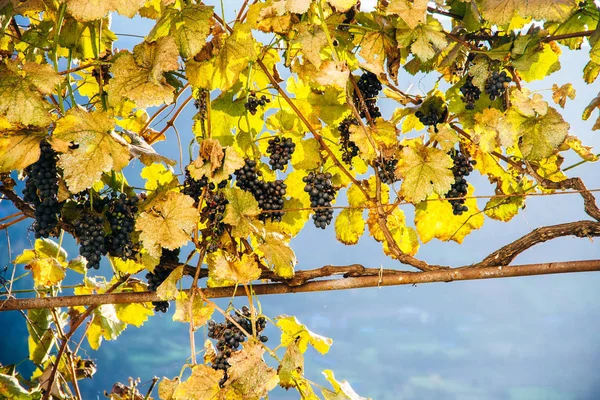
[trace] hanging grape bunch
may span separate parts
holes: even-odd
[[[340,141],[342,156],[342,161],[350,166],[353,158],[359,154],[359,150],[355,143],[350,140],[350,125],[360,125],[357,119],[351,116],[348,116],[343,120],[338,127],[338,130],[340,134]]]
[[[206,198],[206,205],[202,210],[201,222],[207,221],[207,228],[203,230],[203,234],[204,238],[208,244],[207,252],[213,252],[217,250],[219,246],[219,240],[225,231],[225,225],[223,222],[226,205],[230,203],[222,192],[216,192],[208,191]]]
[[[250,93],[246,102],[245,105],[246,110],[250,112],[254,116],[258,110],[258,106],[264,107],[267,103],[270,103],[270,99],[269,99],[264,95],[263,95],[259,98],[257,97],[255,92],[250,92]]]
[[[465,108],[468,110],[473,110],[475,101],[479,100],[481,91],[477,86],[473,85],[472,81],[473,77],[471,75],[467,75],[466,81],[460,89],[462,95],[461,99],[465,104]]]
[[[304,177],[303,180],[306,184],[304,191],[310,195],[311,207],[324,207],[322,208],[317,208],[312,217],[317,228],[325,229],[331,222],[334,212],[332,208],[328,208],[331,206],[331,202],[335,199],[336,191],[333,187],[331,180],[332,175],[329,173],[316,173],[310,172],[308,176]]]
[[[438,133],[437,124],[445,122],[448,114],[447,106],[443,105],[439,107],[431,102],[421,106],[419,110],[415,112],[415,115],[423,125],[428,126],[434,126],[434,132]]]
[[[146,274],[146,278],[148,282],[148,291],[156,291],[159,286],[165,281],[173,269],[162,265],[169,263],[175,263],[179,262],[180,249],[170,250],[163,247],[159,265],[154,268],[154,271]],[[155,312],[159,312],[166,313],[169,307],[169,301],[156,301],[152,302]]]
[[[238,350],[241,343],[245,342],[247,338],[245,333],[241,330],[230,320],[226,319],[223,323],[216,323],[213,319],[207,322],[208,337],[216,341],[217,354],[211,364],[214,370],[224,370],[224,377],[219,383],[222,388],[228,377],[227,372],[230,366],[228,360],[232,353]],[[256,325],[253,333],[252,324],[252,317],[250,309],[244,305],[241,310],[237,310],[230,314],[231,319],[241,327],[246,333],[251,334],[255,333],[260,341],[264,343],[268,341],[267,337],[259,334],[265,329],[267,320],[263,317],[256,318]]]
[[[469,160],[469,157],[458,150],[452,150],[450,153],[454,163],[452,170],[455,180],[451,187],[450,191],[445,194],[445,198],[452,198],[463,197],[467,195],[468,187],[465,177],[469,175],[473,170],[473,166],[477,162],[473,160]],[[453,208],[453,214],[459,216],[464,212],[468,211],[468,207],[464,205],[466,199],[454,199],[449,201]]]
[[[392,158],[383,158],[375,160],[375,166],[378,174],[382,182],[386,184],[392,184],[398,180],[395,174],[395,170],[399,160]]]
[[[296,146],[291,138],[279,137],[274,137],[268,141],[268,145],[267,152],[270,156],[269,163],[273,171],[279,170],[283,170],[291,158]]]
[[[27,176],[23,192],[25,201],[33,205],[35,209],[35,221],[33,225],[34,233],[36,238],[47,238],[58,223],[58,218],[62,205],[58,200],[58,184],[59,174],[56,164],[57,158],[57,154],[46,140],[40,141],[40,158],[33,164],[24,169]]]
[[[135,228],[135,215],[138,211],[137,204],[139,200],[136,196],[129,196],[122,193],[118,196],[113,196],[107,203],[106,217],[110,227],[110,234],[106,237],[105,246],[108,253],[112,256],[119,257],[123,260],[132,259],[135,254],[135,248],[131,236]]]
[[[243,167],[235,171],[236,181],[236,185],[241,189],[250,192],[258,203],[259,206],[262,210],[270,212],[259,215],[260,220],[265,221],[268,219],[275,222],[280,222],[284,212],[278,211],[283,209],[287,186],[282,180],[270,181],[265,181],[261,179],[262,175],[256,168],[256,161],[248,159],[246,159]]]
[[[104,220],[101,214],[89,209],[89,202],[83,204],[83,210],[80,216],[74,223],[75,229],[75,233],[80,245],[79,250],[80,255],[86,258],[87,262],[87,269],[99,269],[101,257],[107,253],[105,243]]]
[[[360,78],[357,84],[369,115],[373,119],[381,117],[381,113],[376,104],[379,93],[382,89],[382,85],[375,74],[367,70]],[[354,102],[359,111],[361,118],[366,118],[367,114],[365,112],[364,108],[361,104],[358,94],[354,93]]]
[[[509,86],[510,82],[512,81],[511,77],[507,76],[505,71],[499,72],[494,71],[491,76],[486,79],[485,84],[485,91],[489,97],[492,101],[501,96]]]

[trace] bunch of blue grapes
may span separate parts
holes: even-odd
[[[282,180],[268,181],[263,181],[261,172],[257,170],[257,162],[247,158],[243,167],[235,171],[236,181],[236,185],[241,189],[250,192],[258,203],[261,210],[270,211],[259,215],[260,220],[265,221],[268,219],[275,222],[281,221],[283,214],[284,198],[286,194],[287,185]]]
[[[454,162],[452,169],[454,177],[454,182],[451,187],[451,189],[445,194],[445,198],[458,198],[449,201],[453,208],[453,214],[459,216],[464,212],[468,211],[468,207],[464,205],[465,199],[460,197],[466,196],[468,191],[468,185],[465,177],[469,175],[473,170],[473,166],[477,162],[474,160],[469,160],[469,157],[458,150],[452,150],[450,154]]]
[[[479,100],[481,92],[479,88],[472,83],[473,76],[468,75],[464,84],[460,87],[460,91],[462,95],[461,99],[465,104],[465,108],[468,110],[473,110],[475,106],[475,101]]]
[[[35,209],[35,221],[33,225],[34,234],[36,238],[48,238],[57,225],[62,205],[58,199],[58,186],[59,172],[57,168],[57,154],[46,140],[40,141],[40,158],[33,164],[25,168],[25,173],[27,176],[23,192],[25,201],[33,205]]]
[[[257,97],[255,92],[251,92],[248,97],[247,101],[244,106],[245,106],[246,110],[252,114],[253,115],[255,115],[258,110],[259,106],[263,107],[268,103],[270,103],[270,99],[268,99],[264,94],[260,97],[261,98]]]
[[[386,184],[392,184],[398,180],[396,177],[395,171],[399,160],[392,158],[382,158],[375,160],[374,165],[379,176],[382,182]]]
[[[354,125],[358,126],[359,124],[358,120],[352,116],[348,116],[343,120],[338,127],[338,130],[340,134],[340,143],[342,155],[342,161],[347,164],[351,165],[351,162],[354,157],[358,155],[359,151],[358,146],[354,142],[350,140],[350,126]]]
[[[124,260],[131,259],[135,256],[136,248],[132,241],[132,235],[135,229],[135,215],[138,210],[137,206],[139,199],[135,196],[131,196],[121,193],[120,195],[111,197],[107,203],[105,214],[110,227],[110,234],[106,236],[105,246],[107,251],[111,256],[118,257]]]
[[[220,383],[221,388],[228,378],[227,372],[231,365],[228,361],[233,352],[237,351],[241,343],[245,342],[247,338],[245,332],[249,334],[256,333],[260,341],[264,343],[268,341],[268,337],[259,334],[265,329],[267,321],[264,317],[257,317],[254,332],[252,328],[252,315],[250,309],[244,305],[241,310],[237,310],[229,315],[231,319],[245,331],[240,330],[231,320],[227,319],[222,323],[216,323],[213,319],[207,322],[208,337],[216,341],[216,347],[217,353],[215,358],[212,362],[212,368],[216,370],[224,370],[224,376]]]
[[[315,225],[318,228],[325,229],[332,221],[334,212],[331,206],[332,201],[335,199],[336,191],[331,182],[332,175],[329,173],[316,173],[310,172],[308,176],[304,177],[303,180],[306,184],[304,191],[309,194],[311,202],[311,207],[316,208],[312,217]]]
[[[146,278],[148,282],[148,291],[156,291],[159,286],[165,281],[173,269],[163,265],[170,263],[178,263],[179,259],[180,249],[170,250],[163,247],[159,265],[154,268],[154,271],[146,274]],[[155,312],[167,313],[169,306],[169,301],[156,301],[152,302]]]
[[[291,138],[279,137],[274,137],[268,141],[268,145],[267,152],[270,158],[269,163],[273,171],[279,170],[283,170],[291,158],[295,150],[295,144]]]
[[[510,76],[507,76],[507,72],[503,71],[499,73],[495,71],[486,79],[485,84],[485,91],[489,97],[492,101],[501,96],[509,86],[512,80]]]
[[[365,108],[369,116],[374,119],[382,115],[377,105],[377,97],[382,89],[382,85],[375,74],[369,71],[365,71],[362,75],[357,83],[357,86],[364,101],[366,107],[362,107],[359,97],[357,93],[354,94],[354,102],[359,110],[361,118],[366,118],[367,114]]]

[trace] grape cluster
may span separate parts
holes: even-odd
[[[331,222],[334,212],[332,208],[328,208],[331,206],[331,202],[335,199],[336,191],[331,182],[332,175],[329,173],[316,173],[310,172],[308,176],[304,177],[303,180],[306,184],[304,191],[309,194],[311,202],[311,207],[325,207],[316,209],[312,217],[317,228],[325,229]]]
[[[208,108],[207,101],[207,91],[203,89],[199,90],[195,97],[194,104],[195,107],[198,111],[199,118],[204,121],[207,117]]]
[[[472,81],[473,77],[470,75],[468,75],[464,84],[460,87],[460,91],[462,95],[461,100],[466,104],[465,107],[468,110],[473,110],[475,101],[476,101],[480,98],[481,90],[477,86],[473,85]]]
[[[283,216],[282,212],[287,186],[282,180],[270,181],[265,181],[259,178],[263,175],[256,168],[256,161],[248,159],[246,159],[243,167],[235,171],[237,186],[241,189],[250,192],[253,196],[262,210],[271,212],[259,214],[259,220],[265,221],[270,218],[274,222],[280,221]]]
[[[208,191],[206,198],[206,204],[202,211],[202,217],[204,222],[205,218],[208,222],[207,227],[203,234],[206,240],[209,244],[207,248],[207,252],[213,252],[217,250],[219,245],[219,239],[225,231],[225,225],[222,221],[224,217],[226,206],[229,202],[222,192],[216,192]]]
[[[398,162],[398,160],[393,158],[383,158],[381,159],[375,160],[375,166],[379,176],[382,182],[386,184],[392,184],[398,180],[396,177],[395,172]]]
[[[231,178],[231,175],[226,179],[222,181],[217,185],[211,182],[208,182],[208,178],[204,176],[199,180],[192,178],[188,170],[186,170],[186,174],[183,186],[182,192],[187,195],[193,198],[197,202],[198,202],[202,194],[204,187],[208,187],[208,191],[213,191],[217,189],[222,189],[226,187],[228,182]]]
[[[235,325],[230,320],[226,319],[223,323],[217,323],[213,320],[208,321],[207,327],[208,333],[208,337],[217,341],[216,345],[217,353],[215,358],[212,362],[212,368],[216,370],[224,370],[224,376],[220,383],[221,388],[228,378],[227,370],[230,366],[228,359],[234,351],[238,350],[240,344],[246,340],[246,334]],[[230,317],[234,321],[249,334],[253,333],[251,316],[251,312],[249,308],[245,306],[241,310],[231,313]],[[254,332],[258,334],[264,330],[267,322],[264,317],[258,317],[256,321]],[[263,335],[257,336],[262,343],[267,342],[268,338]]]
[[[40,148],[41,152],[40,157],[35,163],[24,169],[27,176],[23,192],[25,201],[31,203],[35,208],[35,221],[33,227],[36,239],[42,237],[47,238],[58,223],[58,218],[62,205],[58,200],[58,170],[56,165],[57,155],[45,139],[40,144]]]
[[[86,258],[87,262],[87,268],[99,269],[101,256],[106,254],[104,222],[102,215],[90,209],[90,203],[86,202],[83,206],[83,210],[79,218],[74,222],[75,234],[80,244],[79,251],[80,255]]]
[[[357,84],[369,115],[373,119],[381,117],[381,113],[376,104],[378,93],[382,90],[382,86],[376,75],[374,73],[367,71],[360,78]],[[366,114],[364,108],[361,104],[358,94],[354,93],[354,102],[359,110],[361,118],[366,118]]]
[[[156,291],[159,286],[164,282],[172,271],[172,268],[164,267],[161,265],[168,263],[177,263],[179,260],[180,249],[170,250],[163,247],[159,265],[155,267],[154,271],[146,274],[146,278],[148,282],[148,291]],[[169,301],[155,301],[153,303],[155,312],[159,312],[166,313],[169,307]]]
[[[139,199],[135,196],[130,197],[122,193],[118,196],[114,196],[107,202],[106,217],[110,226],[111,233],[106,237],[105,245],[108,252],[111,256],[120,257],[124,260],[131,259],[135,256],[135,247],[131,239],[131,234],[133,233],[135,225],[135,214],[138,210],[137,206]]]
[[[247,101],[244,106],[245,106],[246,110],[250,112],[253,115],[255,115],[259,106],[262,106],[261,107],[266,105],[266,103],[270,103],[270,99],[269,99],[264,95],[263,95],[259,98],[257,97],[255,92],[251,92],[248,97]]]
[[[273,171],[279,170],[283,170],[287,164],[295,150],[295,144],[291,138],[285,138],[275,137],[268,141],[268,145],[267,152],[270,156],[269,164],[270,164]]]
[[[509,85],[512,80],[511,77],[507,76],[505,70],[499,73],[495,71],[489,76],[485,82],[485,91],[489,97],[492,101],[496,98],[501,96]]]
[[[450,154],[454,162],[452,169],[455,181],[452,185],[450,190],[445,195],[446,198],[452,198],[463,197],[467,195],[468,186],[465,177],[469,175],[473,170],[473,166],[477,162],[473,160],[469,160],[468,156],[459,151],[453,150]],[[455,199],[449,201],[453,208],[453,215],[462,215],[462,213],[468,211],[468,207],[464,205],[466,199]]]
[[[359,152],[358,148],[354,142],[350,140],[350,125],[360,125],[357,119],[351,116],[348,116],[343,120],[338,127],[338,130],[340,134],[340,142],[342,154],[342,161],[350,165],[353,157],[357,156]]]
[[[443,123],[446,119],[448,112],[447,107],[441,107],[441,109],[430,103],[430,104],[422,106],[415,114],[415,115],[423,125],[429,126],[433,126],[436,133],[438,133],[437,124]]]

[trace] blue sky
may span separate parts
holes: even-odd
[[[359,394],[376,399],[437,399],[578,400],[600,398],[600,390],[596,371],[600,364],[600,345],[597,339],[600,332],[600,273],[562,275],[366,289],[285,296],[266,296],[259,299],[265,314],[273,317],[280,314],[295,315],[313,331],[335,339],[330,354],[323,356],[308,350],[306,369],[308,378],[324,384],[320,370],[332,368],[338,379],[347,379]],[[171,322],[170,314],[153,317],[143,328],[129,327],[117,342],[104,342],[98,352],[86,351],[98,363],[98,373],[94,379],[81,382],[86,398],[95,398],[117,381],[126,382],[129,376],[140,376],[145,383],[154,375],[176,376],[189,353],[187,325]],[[483,228],[467,237],[462,245],[433,241],[421,247],[417,256],[431,263],[462,265],[478,261],[491,252],[538,227],[587,218],[579,195],[529,197],[526,208],[508,224],[487,220]],[[365,235],[357,246],[348,247],[336,242],[333,227],[325,231],[309,227],[292,242],[299,260],[298,269],[314,268],[329,264],[361,263],[369,267],[402,268],[400,264],[384,256],[380,245]],[[595,114],[591,121],[581,121],[581,111],[600,90],[600,84],[586,85],[581,79],[581,71],[587,60],[587,51],[572,52],[566,51],[561,58],[562,68],[547,81],[527,85],[533,90],[538,90],[550,101],[552,83],[574,83],[578,98],[568,101],[564,116],[571,125],[571,134],[579,136],[584,144],[600,149],[600,133],[591,131]],[[514,264],[600,258],[600,247],[597,240],[562,238],[535,247],[517,257]],[[16,313],[0,313],[0,325],[7,328],[0,340],[0,363],[18,362],[26,357],[24,320]],[[137,19],[133,22],[117,16],[112,19],[114,32],[143,35],[151,28],[152,21]],[[587,163],[568,172],[568,176],[581,176],[589,188],[600,188],[600,164]],[[429,79],[401,75],[400,87],[416,94],[419,88],[430,90]],[[474,174],[468,179],[477,189],[476,194],[491,194],[493,190],[485,178]],[[178,130],[189,136],[194,108],[190,105],[179,119]],[[178,160],[173,144],[160,143],[155,149]],[[27,238],[12,235],[13,254],[27,245]],[[114,46],[127,49],[140,41],[136,38],[122,37]],[[297,399],[296,393],[279,391],[272,398]],[[563,166],[578,162],[579,158],[570,151]],[[382,102],[383,116],[392,114],[391,104]],[[271,327],[266,331],[273,342],[277,343],[277,331]],[[72,240],[66,240],[70,254],[76,253]],[[0,202],[0,214],[10,211]],[[235,300],[234,305],[240,307],[245,303]],[[1,262],[6,265],[6,256],[3,252]],[[403,210],[410,215],[411,207]],[[174,138],[172,130],[166,136]]]

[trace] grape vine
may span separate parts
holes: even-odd
[[[317,228],[325,229],[332,221],[334,212],[332,208],[329,208],[333,200],[335,199],[336,191],[331,182],[332,175],[329,173],[314,173],[312,172],[307,176],[302,179],[306,184],[304,191],[309,194],[312,208],[319,207],[314,210],[313,218],[314,224]]]

